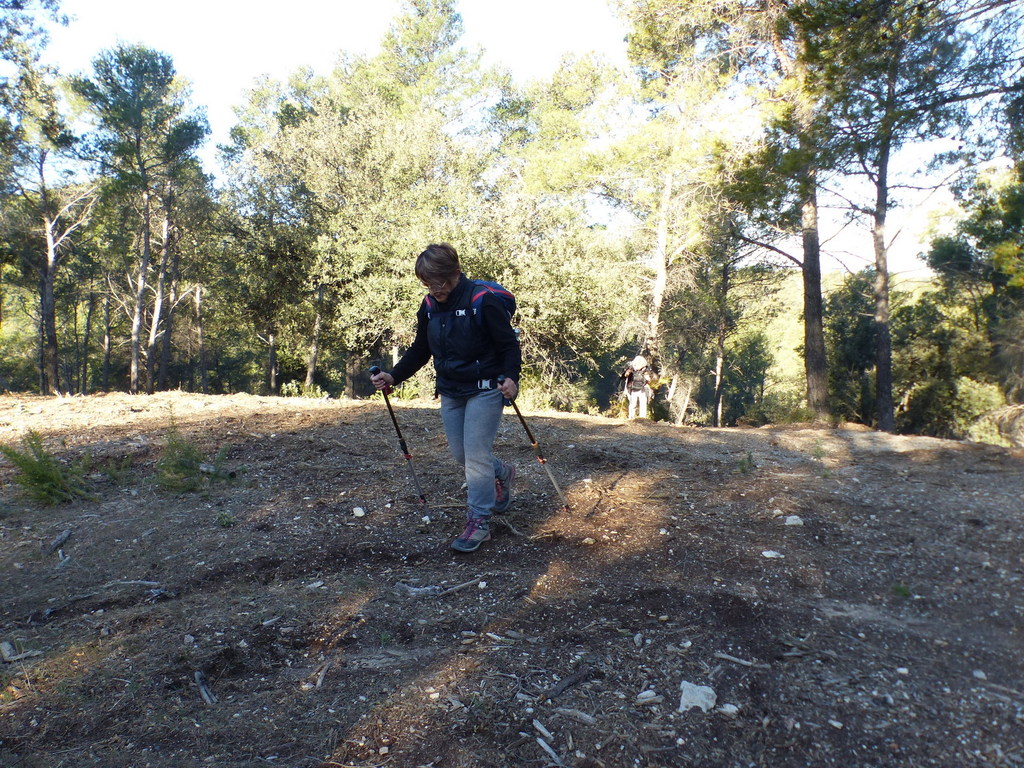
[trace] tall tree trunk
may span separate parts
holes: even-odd
[[[805,59],[808,48],[808,39],[800,30],[795,29],[796,56],[778,35],[773,36],[773,47],[785,72],[796,79],[798,87],[793,93],[799,130],[799,143],[803,159],[797,178],[801,197],[801,221],[803,256],[801,263],[804,300],[804,356],[807,402],[817,419],[827,420],[831,416],[828,395],[828,370],[823,328],[823,306],[821,285],[820,244],[817,197],[818,142],[815,133],[815,120],[819,105],[812,95],[814,90],[809,84],[809,74]],[[788,12],[788,3],[771,2],[772,14],[784,14]]]
[[[130,343],[130,369],[129,390],[130,394],[138,394],[140,389],[141,367],[141,340],[145,309],[145,300],[151,257],[151,206],[150,193],[143,179],[142,201],[143,205],[142,228],[142,246],[135,284],[135,301],[132,316]]]
[[[109,392],[109,383],[111,364],[111,349],[112,345],[111,328],[111,298],[109,290],[104,296],[103,311],[103,318],[104,332],[102,345],[103,351],[103,356],[101,380],[101,387],[103,392]]]
[[[825,342],[823,328],[823,304],[821,282],[820,248],[816,189],[812,171],[807,196],[802,206],[803,257],[802,261],[804,324],[804,356],[808,406],[819,420],[828,420],[831,414],[828,393],[828,375]]]
[[[55,279],[58,259],[57,248],[53,235],[54,223],[44,215],[44,224],[47,250],[45,263],[40,282],[40,332],[41,351],[40,355],[41,373],[41,394],[55,395],[60,393],[59,379],[58,348],[55,313]]]
[[[669,237],[668,226],[674,181],[672,173],[667,171],[663,174],[661,196],[658,214],[654,260],[655,276],[651,293],[651,303],[648,314],[646,337],[644,346],[653,358],[649,363],[653,366],[663,357],[661,347],[661,315],[667,283],[670,255],[668,245]]]
[[[276,344],[276,333],[270,330],[267,335],[268,351],[266,367],[266,378],[269,394],[275,395],[279,393],[278,376],[278,364]]]
[[[874,284],[875,358],[875,400],[878,430],[892,432],[895,427],[894,416],[890,314],[889,278],[887,263],[886,226],[888,203],[888,167],[891,151],[891,140],[888,132],[882,131],[883,138],[878,148],[877,175],[875,181],[876,194],[872,230],[876,272]]]
[[[358,355],[353,352],[349,352],[346,356],[345,387],[345,394],[347,398],[354,399],[356,395],[355,384],[361,370],[360,361]]]
[[[173,345],[174,322],[176,313],[176,309],[179,299],[178,294],[180,271],[180,251],[175,247],[172,251],[169,288],[166,317],[162,337],[158,384],[159,389],[163,391],[167,389],[171,364],[171,356]]]
[[[722,426],[724,395],[724,373],[725,349],[729,325],[728,312],[728,295],[730,288],[730,265],[727,259],[722,266],[720,293],[718,299],[718,317],[716,349],[714,409],[713,423],[716,428]]]
[[[874,240],[876,274],[874,283],[875,359],[876,376],[875,389],[877,424],[879,430],[890,432],[895,429],[892,384],[892,355],[889,294],[889,277],[887,269],[887,250],[885,242],[885,210],[876,211],[872,235]]]
[[[321,310],[323,298],[323,286],[319,286],[317,290],[316,310],[306,374],[304,386],[307,391],[313,387],[315,380],[315,373],[318,362],[320,340],[322,321],[322,315]]]
[[[718,427],[722,425],[724,390],[725,332],[724,321],[720,321],[718,330],[716,347],[715,380],[713,426]]]
[[[197,339],[200,370],[200,387],[203,394],[208,393],[209,384],[208,375],[208,368],[205,344],[202,305],[203,286],[200,284],[195,287],[194,301],[197,329]]]
[[[155,292],[152,311],[150,315],[150,325],[147,343],[146,364],[146,391],[150,394],[154,393],[155,383],[155,369],[158,363],[156,348],[162,326],[164,303],[171,251],[169,217],[165,208],[162,224],[160,252],[160,262],[155,281]]]
[[[82,340],[82,344],[79,391],[84,395],[89,393],[89,350],[92,328],[92,324],[96,298],[92,280],[90,280],[90,285],[89,289],[86,309],[85,326]]]

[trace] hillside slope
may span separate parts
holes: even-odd
[[[89,455],[89,498],[46,509],[24,500],[8,463],[0,463],[0,641],[6,642],[0,705],[0,765],[25,766],[480,766],[1023,766],[1024,713],[1024,452],[924,438],[813,428],[695,429],[550,413],[525,413],[571,506],[564,512],[513,413],[499,432],[499,453],[520,466],[515,502],[493,540],[469,557],[448,549],[463,517],[460,473],[448,457],[436,406],[395,403],[430,509],[417,504],[387,411],[379,401],[346,402],[169,393],[150,397],[0,398],[0,444],[15,444],[31,428],[66,462]],[[223,474],[198,492],[174,494],[153,482],[170,433],[211,457],[224,450]],[[708,697],[688,709],[683,693]]]

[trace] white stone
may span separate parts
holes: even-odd
[[[709,687],[696,685],[686,681],[681,681],[681,696],[678,711],[685,712],[696,707],[706,713],[714,707],[717,701],[717,695],[713,689]]]

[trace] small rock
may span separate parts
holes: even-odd
[[[987,676],[985,672],[979,669],[980,670],[974,670],[972,674],[974,678],[981,680],[987,680]]]
[[[761,553],[763,557],[771,559],[784,558],[784,556],[782,553],[772,550],[766,550]]]
[[[591,545],[596,544],[596,540],[591,537],[587,537],[582,540],[582,544],[589,545]]]
[[[787,526],[803,526],[804,524],[803,520],[797,515],[790,515],[785,518],[784,524]]]
[[[681,696],[678,711],[685,712],[693,708],[698,708],[706,713],[714,707],[717,701],[717,695],[713,689],[709,687],[696,685],[686,681],[682,681],[681,686]]]
[[[722,706],[718,707],[716,711],[726,716],[731,717],[735,717],[739,712],[739,706],[732,704],[723,704]]]
[[[364,509],[360,507],[355,507],[353,510],[353,517],[362,517],[366,514]]]

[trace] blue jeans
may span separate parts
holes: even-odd
[[[493,455],[493,447],[504,406],[502,393],[496,389],[482,391],[475,395],[465,398],[441,395],[441,414],[451,454],[458,463],[464,466],[468,493],[467,505],[469,518],[489,518],[493,511],[495,500],[495,478],[501,476],[504,470],[502,462]]]

